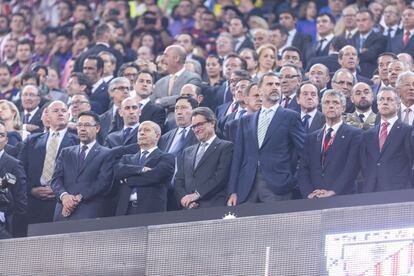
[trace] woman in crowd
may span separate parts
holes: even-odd
[[[0,100],[0,120],[5,124],[7,132],[8,140],[8,144],[14,146],[26,138],[29,133],[26,131],[22,130],[22,124],[20,118],[19,112],[16,106],[12,102],[5,100]]]
[[[258,65],[256,70],[256,74],[253,77],[253,79],[258,80],[266,73],[274,71],[276,69],[278,60],[277,59],[277,50],[273,45],[269,44],[265,44],[263,45],[257,49],[258,59]]]
[[[214,55],[207,56],[206,63],[207,81],[209,85],[213,87],[214,86],[219,85],[221,84],[223,80],[221,72],[221,66],[220,62],[219,57]]]

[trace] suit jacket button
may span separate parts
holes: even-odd
[[[382,163],[377,163],[377,166],[380,166],[381,164]]]

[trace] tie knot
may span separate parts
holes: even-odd
[[[322,43],[327,40],[326,38],[322,38],[318,41],[321,43]]]
[[[405,111],[406,113],[410,113],[412,111],[411,108],[406,108]]]
[[[332,133],[333,132],[333,128],[329,128],[327,131],[327,135]]]
[[[405,35],[408,36],[410,36],[411,35],[410,31],[406,31]]]
[[[386,128],[391,124],[388,122],[384,122],[380,125],[384,128]]]
[[[81,147],[82,151],[86,151],[88,148],[88,146],[86,145],[84,145]]]
[[[59,137],[59,132],[54,132],[53,134],[52,132],[52,137],[57,137],[55,138]]]
[[[148,154],[149,152],[146,150],[145,150],[142,152],[142,156],[144,156]]]
[[[201,142],[201,146],[204,150],[207,146],[209,144],[207,142],[203,142],[202,144]]]
[[[306,120],[310,118],[311,116],[309,114],[305,114],[307,115],[304,115],[303,119]]]

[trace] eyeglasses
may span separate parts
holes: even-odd
[[[88,128],[97,126],[96,124],[92,124],[86,123],[85,124],[81,123],[77,123],[76,126],[78,128]]]
[[[400,86],[405,87],[414,87],[414,82],[412,83],[401,83]]]
[[[129,91],[129,87],[127,86],[121,86],[119,87],[114,87],[113,90],[118,90]]]
[[[24,93],[23,95],[22,93],[22,97],[38,97],[39,95],[38,94],[28,93]]]
[[[138,110],[139,108],[139,106],[138,105],[135,105],[131,106],[126,106],[122,107],[122,109],[127,110],[132,110],[130,109],[134,110]]]
[[[202,127],[207,123],[209,123],[209,121],[203,121],[205,122],[200,122],[191,126],[192,129],[194,130],[200,127]]]
[[[75,104],[77,105],[89,103],[88,101],[74,101],[73,100],[72,105],[76,105]]]
[[[338,81],[334,82],[340,85],[344,85],[351,86],[354,84],[352,82],[340,81]]]

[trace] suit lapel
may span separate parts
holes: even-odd
[[[280,118],[281,114],[283,111],[283,109],[279,106],[276,111],[267,129],[265,137],[263,141],[262,146],[263,147],[264,145],[270,138],[275,131],[280,125]]]
[[[250,118],[249,129],[253,129],[254,130],[253,132],[249,131],[248,133],[253,133],[253,140],[255,141],[254,145],[257,150],[259,150],[258,145],[258,122],[259,118],[260,110],[256,112],[255,111],[253,118]]]
[[[131,131],[129,135],[125,140],[124,142],[123,140],[123,144],[126,145],[130,142],[130,140],[134,138],[135,135],[136,137],[137,133],[138,127],[135,128]],[[123,134],[123,132],[121,133]],[[123,135],[122,136],[123,139]]]
[[[167,140],[168,142],[166,146],[165,152],[169,152],[170,149],[179,128],[176,128],[175,131],[172,132]],[[188,132],[186,139],[187,141],[189,134]]]
[[[346,127],[343,123],[339,128],[337,132],[334,137],[333,143],[332,144],[329,148],[326,154],[326,166],[323,167],[323,171],[324,170],[329,166],[330,162],[330,158],[332,154],[332,150],[333,152],[336,148],[340,148],[342,147],[347,135],[346,131]]]
[[[97,143],[95,143],[95,144],[89,151],[85,159],[83,164],[84,164],[82,168],[80,168],[79,173],[80,174],[82,173],[88,163],[92,162],[92,161],[99,152],[100,150],[100,145]],[[79,159],[79,146],[78,148],[78,161]]]
[[[195,172],[209,157],[211,155],[214,153],[218,146],[219,142],[218,138],[217,137],[213,140],[212,144],[208,147],[206,151],[201,158],[197,166],[194,171]]]
[[[390,143],[390,141],[394,139],[394,137],[396,137],[400,136],[401,122],[400,120],[397,120],[392,127],[389,132],[386,139],[381,152],[380,155],[384,152]],[[379,141],[379,133],[377,136]],[[379,147],[379,142],[378,143],[378,149]]]
[[[2,157],[0,159],[0,176],[3,176],[5,173],[5,167],[7,160],[6,154],[7,154],[4,150]]]

